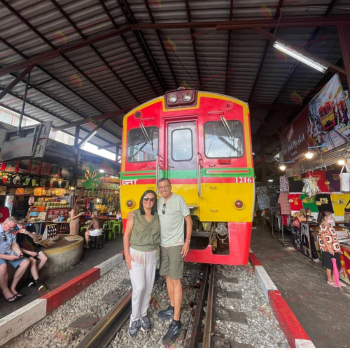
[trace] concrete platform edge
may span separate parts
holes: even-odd
[[[280,325],[289,343],[290,347],[295,348],[315,348],[315,346],[294,314],[283,297],[274,284],[264,268],[253,252],[250,249],[249,260],[254,267],[256,277],[268,302],[269,302],[274,314]]]
[[[118,254],[113,257],[98,265],[69,281],[45,295],[0,319],[0,346],[4,344],[24,331],[42,319],[48,314],[70,299],[77,295],[112,269],[123,261],[123,254]]]

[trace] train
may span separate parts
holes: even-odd
[[[164,95],[142,104],[132,110],[125,115],[123,122],[122,149],[120,181],[120,202],[124,229],[126,225],[126,217],[129,212],[138,208],[139,199],[145,190],[151,189],[157,192],[157,181],[161,178],[170,178],[173,192],[183,196],[190,210],[193,223],[190,250],[186,257],[186,262],[230,265],[244,265],[248,263],[250,242],[254,208],[255,188],[255,180],[251,139],[250,115],[248,105],[238,99],[221,94],[195,90],[190,88],[181,87],[176,90],[167,91]]]

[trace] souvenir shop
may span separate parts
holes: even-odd
[[[257,189],[257,201],[260,209],[264,209],[265,213],[284,234],[290,238],[290,243],[300,252],[315,261],[320,261],[322,256],[319,245],[319,225],[317,221],[319,213],[327,211],[333,213],[335,224],[335,228],[342,251],[340,276],[346,283],[350,284],[350,105],[348,96],[343,90],[338,75],[335,75],[304,109],[282,134],[281,139],[282,151],[280,155],[280,169],[286,173],[279,178],[279,185],[273,189],[263,186]],[[277,204],[272,203],[271,194],[278,197]]]

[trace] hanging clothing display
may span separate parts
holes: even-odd
[[[280,204],[281,208],[281,214],[284,215],[290,215],[291,211],[291,209],[288,197],[288,193],[281,193],[279,197],[278,202]]]
[[[330,192],[329,187],[329,183],[330,183],[326,178],[326,171],[324,170],[319,170],[315,171],[310,171],[306,173],[305,178],[313,177],[316,181],[320,192]]]
[[[319,210],[318,211],[318,207],[316,204],[316,196],[309,197],[307,194],[302,193],[300,196],[301,201],[302,199],[302,204],[304,209],[308,208],[311,212],[316,212],[316,214]]]
[[[339,170],[328,170],[326,173],[326,179],[328,179],[330,192],[340,192],[340,179]]]
[[[297,176],[293,176],[288,178],[289,186],[289,192],[292,193],[292,192],[295,193],[302,192],[304,185],[303,181],[302,180],[304,176],[303,175],[299,175]]]
[[[267,189],[265,186],[261,186],[256,189],[257,196],[257,200],[260,211],[265,209],[270,208],[270,198],[267,194]]]
[[[288,179],[286,175],[284,175],[280,177],[280,193],[286,193],[284,192],[288,193],[289,191],[289,184]]]
[[[350,194],[331,194],[331,199],[334,212],[334,215],[337,216],[343,216],[344,214],[344,210],[347,203],[349,202],[350,198]]]
[[[318,206],[319,212],[323,212],[328,211],[334,213],[334,212],[331,199],[331,195],[329,194],[317,194],[316,197],[316,203]]]
[[[289,203],[290,203],[290,207],[291,211],[298,211],[303,208],[302,201],[300,198],[301,193],[292,193],[288,195]]]
[[[320,192],[318,187],[316,179],[310,176],[311,177],[305,178],[303,179],[304,185],[302,192],[302,193],[306,193],[309,197],[315,196],[316,194]]]

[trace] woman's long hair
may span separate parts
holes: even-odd
[[[323,211],[325,212],[319,212],[318,218],[317,219],[317,223],[320,224],[321,224],[322,220],[323,222],[325,218],[326,217],[330,215],[332,215],[332,213],[328,211]]]
[[[143,199],[146,195],[150,193],[154,195],[155,197],[155,201],[153,206],[151,210],[151,215],[155,215],[154,214],[157,210],[157,193],[152,190],[146,190],[141,197],[139,205],[139,209],[141,213],[141,215],[145,215],[145,211],[143,205]]]

